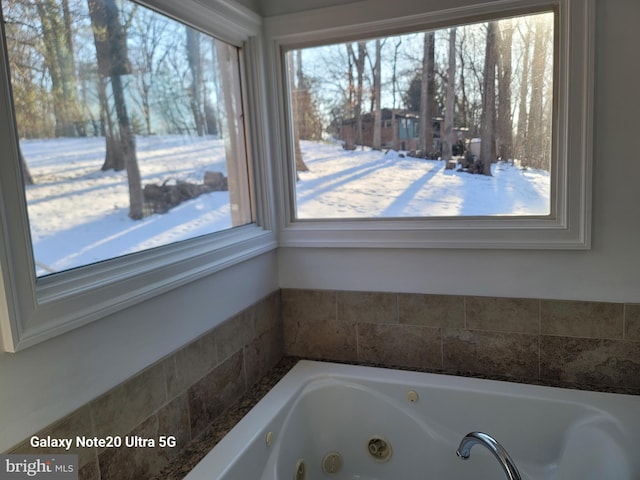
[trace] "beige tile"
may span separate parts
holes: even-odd
[[[399,320],[401,324],[421,325],[435,327],[464,328],[464,296],[444,295],[404,294],[398,294],[399,316]]]
[[[282,318],[281,297],[279,289],[278,291],[272,293],[256,304],[255,309],[255,327],[256,335],[260,335],[273,328],[282,328]]]
[[[239,351],[255,338],[255,311],[254,307],[250,307],[235,315],[215,328],[218,355],[220,362]]]
[[[129,431],[153,414],[157,409],[167,401],[165,382],[165,362],[160,362],[121,384],[93,401],[89,405],[95,429],[95,434],[99,437],[105,437],[109,435],[122,435]]]
[[[155,438],[159,439],[161,435],[166,438],[175,437],[175,447],[168,445],[164,447],[157,446],[157,448],[162,449],[166,458],[170,461],[174,460],[178,455],[187,445],[191,439],[188,399],[187,392],[171,401],[157,412],[158,422],[157,434]]]
[[[540,301],[536,299],[504,298],[496,297],[472,297],[465,297],[466,328],[472,330],[480,330],[527,333],[537,334],[540,330]]]
[[[425,368],[442,368],[442,344],[439,328],[411,325],[367,324],[361,322],[358,326],[358,361],[390,366]]]
[[[245,369],[247,380],[247,387],[249,388],[259,381],[271,368],[277,364],[284,354],[283,333],[281,328],[276,327],[262,333],[258,336],[249,344],[245,347],[244,354]]]
[[[623,339],[623,304],[615,303],[570,301],[548,300],[541,300],[541,334],[577,337],[615,339]]]
[[[246,383],[243,365],[243,355],[241,351],[223,361],[213,370],[191,387],[188,391],[188,398],[191,438],[195,438],[214,421],[217,416],[241,397],[246,390]]]
[[[547,379],[589,385],[627,387],[636,388],[640,387],[640,343],[617,340],[563,337],[559,336],[541,336],[541,377]]]
[[[218,357],[216,347],[216,337],[215,332],[208,332],[199,338],[188,344],[165,360],[165,368],[168,396],[171,399],[184,392],[195,382],[218,365]]]
[[[361,292],[341,291],[337,293],[337,311],[338,319],[343,322],[357,323],[362,322],[387,324],[398,323],[398,318],[397,295],[393,293],[369,292]]]
[[[355,323],[339,321],[337,317],[336,306],[336,293],[332,291],[304,290],[282,290],[284,339],[285,353],[289,355],[331,360],[356,360],[356,330]]]
[[[336,308],[337,308],[336,292],[325,290],[309,290],[283,289],[281,293],[283,318],[284,322],[301,320],[310,321],[336,320],[337,316]]]
[[[48,427],[34,434],[40,438],[45,438],[50,435],[53,438],[70,438],[74,440],[71,449],[67,451],[63,448],[50,448],[34,447],[30,445],[31,435],[25,440],[11,450],[10,453],[29,454],[41,454],[45,453],[58,454],[74,454],[78,455],[78,468],[90,463],[95,463],[97,453],[95,448],[76,448],[75,443],[76,436],[95,437],[92,426],[89,407],[85,405],[79,409]]]
[[[510,376],[522,379],[537,378],[539,373],[539,346],[538,335],[515,333],[475,331],[450,329],[443,331],[443,346],[444,366],[445,370]]]
[[[625,304],[625,334],[624,338],[628,340],[640,341],[640,304]]]

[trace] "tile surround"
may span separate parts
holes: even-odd
[[[424,368],[441,372],[498,376],[519,381],[546,382],[595,390],[613,388],[640,390],[640,304],[447,295],[282,289],[285,354],[310,358],[378,364],[406,368]]]
[[[591,389],[623,388],[640,394],[640,304],[630,304],[401,293],[282,289],[251,306],[177,351],[59,421],[37,433],[41,436],[72,437],[79,435],[139,435],[152,438],[168,433],[179,438],[175,449],[78,449],[81,480],[145,479],[157,474],[226,409],[235,402],[285,355],[473,375],[488,375],[532,383],[541,382]],[[9,452],[36,453],[26,440]]]
[[[73,453],[79,455],[79,480],[146,480],[157,474],[226,409],[235,403],[254,383],[265,375],[283,356],[282,316],[281,311],[280,292],[277,291],[232,317],[182,348],[156,363],[57,422],[34,434],[43,437],[50,436],[60,438],[121,436],[124,442],[125,436],[158,439],[160,435],[174,435],[178,444],[172,448],[83,448],[67,452],[62,449],[35,449],[30,447],[28,438],[7,453]]]
[[[543,300],[541,304],[541,313],[540,318],[542,334],[576,337],[623,339],[624,304],[616,303]]]
[[[626,304],[624,311],[624,321],[625,329],[624,338],[628,340],[633,340],[640,341],[640,304]]]
[[[437,327],[464,328],[465,324],[465,309],[464,296],[406,294],[400,293],[398,296],[399,322],[403,324],[418,325]]]

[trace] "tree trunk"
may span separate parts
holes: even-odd
[[[126,45],[126,36],[119,19],[118,10],[114,0],[88,0],[88,4],[97,54],[99,71],[102,75],[110,77],[118,125],[119,143],[121,153],[127,173],[129,189],[129,217],[135,220],[143,218],[143,198],[140,174],[136,156],[135,140],[127,110],[122,75],[129,73],[130,68]],[[109,139],[107,138],[107,148],[109,148]]]
[[[391,118],[392,132],[392,143],[391,148],[398,149],[399,142],[398,133],[399,135],[398,128],[396,117],[396,96],[398,88],[397,87],[397,62],[399,49],[401,45],[402,40],[400,39],[403,37],[399,37],[395,46],[394,52],[392,72],[392,114]]]
[[[528,164],[535,168],[545,168],[545,158],[543,118],[543,97],[544,79],[546,63],[546,37],[548,34],[547,30],[541,20],[535,19],[535,25],[534,42],[532,62],[530,103],[528,123],[528,137],[529,141],[528,155],[529,159]]]
[[[125,169],[124,157],[118,132],[117,132],[111,115],[107,92],[107,88],[105,82],[107,78],[100,78],[98,81],[98,94],[100,105],[101,134],[105,137],[106,146],[105,159],[101,169],[103,171],[107,171],[112,169],[115,171],[121,171]]]
[[[65,12],[61,12],[58,4],[50,0],[36,2],[35,3],[41,23],[44,49],[43,53],[46,65],[50,75],[55,121],[55,136],[60,137],[72,137],[77,135],[76,123],[80,121],[79,109],[77,99],[77,83],[75,75],[75,68],[73,51],[68,48],[72,45],[71,32],[65,29]]]
[[[527,101],[529,81],[530,46],[531,38],[531,32],[528,28],[526,36],[521,33],[524,46],[525,46],[523,55],[521,79],[520,80],[519,100],[516,147],[516,158],[518,158],[523,166],[527,166],[529,162],[528,153],[528,108]]]
[[[300,145],[301,115],[299,104],[299,85],[296,85],[296,79],[294,71],[294,60],[293,53],[290,53],[287,64],[288,66],[288,74],[291,93],[291,130],[293,143],[296,172],[296,179],[298,179],[297,172],[309,170],[303,159]]]
[[[502,28],[496,31],[499,49],[498,105],[497,132],[497,140],[498,146],[497,155],[504,160],[509,160],[513,159],[513,124],[511,114],[512,105],[511,94],[512,72],[512,48],[513,28],[511,19],[501,21]]]
[[[381,107],[381,40],[376,38],[375,45],[375,62],[373,66],[373,85],[374,117],[374,123],[372,144],[372,148],[376,150],[380,150],[382,146],[381,141],[382,114]]]
[[[18,153],[21,166],[22,175],[23,179],[23,185],[33,185],[34,183],[32,175],[31,175],[21,149],[22,148],[18,147]]]
[[[483,164],[483,175],[491,175],[491,166],[495,159],[495,113],[496,95],[495,88],[497,55],[496,50],[496,22],[493,21],[488,23],[485,56],[485,62],[483,80],[483,104],[481,122],[481,144],[480,159]]]
[[[365,60],[366,54],[366,42],[361,41],[357,43],[358,50],[358,54],[356,55],[351,44],[347,45],[348,51],[353,61],[353,64],[356,69],[356,82],[353,103],[355,126],[355,144],[358,145],[363,146],[363,134],[362,111]]]
[[[424,35],[424,40],[421,88],[420,103],[420,126],[419,141],[425,157],[433,151],[433,113],[435,69],[435,32],[426,32]]]
[[[111,79],[114,100],[118,122],[121,148],[127,174],[129,193],[129,217],[135,220],[143,219],[143,196],[141,184],[141,177],[136,156],[135,140],[127,112],[122,76],[118,75],[114,75]]]
[[[449,35],[449,48],[448,59],[447,82],[445,106],[444,127],[442,154],[443,160],[447,161],[452,158],[452,149],[456,140],[453,129],[455,116],[455,81],[456,59],[456,28],[451,28]]]
[[[190,100],[190,106],[193,114],[197,135],[200,137],[204,136],[206,132],[205,118],[203,110],[203,78],[200,48],[200,33],[186,25],[186,42],[187,56],[191,78],[191,87],[189,92]]]

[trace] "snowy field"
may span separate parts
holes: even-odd
[[[228,192],[213,192],[184,203],[163,215],[155,214],[138,221],[129,220],[126,172],[100,171],[104,156],[104,139],[99,138],[22,141],[21,146],[35,184],[27,187],[26,191],[34,254],[40,275],[68,269],[230,228],[231,224]],[[550,177],[547,172],[524,170],[504,162],[493,165],[493,177],[474,175],[444,169],[444,162],[405,158],[392,151],[387,153],[365,150],[345,151],[338,145],[302,142],[303,158],[311,171],[301,173],[296,188],[298,218],[338,218],[495,215],[547,215],[549,208]],[[166,137],[140,137],[137,141],[138,160],[144,184],[161,183],[169,179],[201,183],[206,170],[226,172],[223,141],[212,138],[170,136]]]
[[[445,169],[445,162],[402,157],[395,150],[385,153],[368,149],[362,150],[346,151],[334,145],[302,142],[303,157],[310,171],[299,173],[300,180],[297,184],[298,218],[432,217],[454,216],[519,215],[547,215],[549,211],[550,176],[547,172],[521,169],[506,162],[492,165],[492,177]]]

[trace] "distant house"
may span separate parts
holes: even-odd
[[[381,138],[381,147],[385,149],[391,149],[407,151],[419,149],[419,113],[399,109],[393,110],[385,107],[382,111]],[[340,139],[344,141],[346,146],[356,146],[357,130],[355,117],[342,120],[340,127]],[[370,113],[362,114],[362,145],[371,147],[373,143],[374,115]],[[433,144],[430,152],[440,152],[442,147],[442,138],[443,117],[433,117]],[[458,140],[464,141],[467,129],[463,128],[457,128]]]

